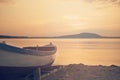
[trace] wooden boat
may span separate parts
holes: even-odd
[[[57,50],[56,46],[51,43],[44,46],[40,46],[40,47],[38,46],[34,47],[36,46],[30,47],[25,47],[21,48],[9,45],[5,43],[0,43],[0,75],[8,74],[15,73],[13,74],[20,73],[31,73],[29,72],[38,67],[42,68],[46,68],[44,67],[49,66],[54,62],[56,50]]]

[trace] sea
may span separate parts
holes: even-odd
[[[80,63],[88,65],[106,65],[104,66],[115,65],[120,66],[120,39],[102,39],[104,38],[100,39],[79,39],[81,38],[77,39],[78,38],[74,39],[73,38],[67,39],[62,38],[56,39],[58,38],[53,39],[55,38],[50,39],[49,37],[49,39],[45,38],[31,38],[25,39],[16,38],[12,39],[0,39],[0,42],[5,41],[7,44],[15,46],[22,48],[22,47],[31,46],[43,46],[50,43],[51,42],[55,45],[57,46],[57,51],[55,56],[55,60],[53,64],[54,65],[63,65],[76,64],[80,64]]]

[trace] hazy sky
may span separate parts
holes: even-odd
[[[92,32],[97,33],[102,35],[113,36],[120,36],[120,0],[0,0],[0,34],[3,35],[16,35],[35,36],[54,36],[58,35],[69,34],[85,32]]]

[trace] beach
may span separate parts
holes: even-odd
[[[92,65],[76,64],[72,64],[68,65],[60,65],[48,67],[46,70],[42,71],[41,76],[41,80],[120,80],[120,66],[112,65],[108,66],[98,65]],[[26,79],[25,76],[18,77],[6,78],[7,79],[0,78],[0,80],[34,80],[33,77],[33,75],[30,75],[32,76],[28,76],[30,77]]]
[[[42,79],[43,80],[120,80],[120,67],[115,65],[108,66],[98,65],[95,66],[95,65],[90,66],[82,64],[69,64],[71,65],[63,66],[60,67],[52,73]]]

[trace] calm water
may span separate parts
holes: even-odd
[[[55,65],[64,65],[77,63],[77,64],[81,63],[89,65],[100,65],[98,64],[105,65],[109,65],[113,64],[118,65],[120,66],[120,39],[0,39],[0,41],[5,41],[9,44],[20,47],[29,46],[41,45],[41,46],[50,43],[48,42],[53,42],[57,47],[58,49],[56,54],[56,58],[54,64]]]

